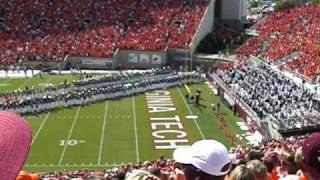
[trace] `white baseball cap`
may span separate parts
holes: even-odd
[[[226,175],[229,171],[231,166],[225,170],[226,165],[231,165],[231,162],[227,148],[221,143],[215,140],[201,140],[196,142],[192,146],[188,147],[177,148],[173,154],[173,159],[180,163],[187,164],[191,164],[202,171],[208,174],[215,176],[221,176]]]

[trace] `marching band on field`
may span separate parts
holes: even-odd
[[[179,73],[169,68],[163,68],[161,69],[154,69],[144,72],[127,73],[114,76],[109,75],[81,78],[79,80],[69,83],[65,81],[57,86],[50,86],[42,88],[30,88],[26,87],[25,89],[2,94],[0,96],[0,109],[11,111],[22,114],[33,114],[61,107],[67,107],[77,105],[82,105],[93,102],[102,100],[119,98],[158,89],[163,89],[176,86],[180,86],[184,83],[196,83],[201,81],[201,75],[195,72],[185,73]]]

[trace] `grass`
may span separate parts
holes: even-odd
[[[240,119],[233,115],[232,111],[225,107],[218,96],[213,96],[207,84],[201,83],[189,86],[192,92],[199,88],[202,90],[202,106],[198,107],[185,103],[184,95],[187,90],[183,87],[176,87],[169,89],[172,98],[176,108],[176,112],[157,113],[157,115],[149,113],[146,102],[146,96],[141,94],[116,100],[102,101],[83,106],[61,109],[33,116],[27,116],[25,117],[32,128],[33,134],[33,143],[24,167],[25,170],[38,172],[69,169],[90,168],[101,169],[126,162],[133,162],[157,159],[161,155],[171,158],[173,150],[158,150],[154,148],[152,133],[150,122],[150,117],[162,116],[169,117],[179,114],[185,130],[188,134],[189,143],[192,143],[203,138],[210,139],[216,139],[224,143],[227,147],[231,146],[230,141],[224,135],[226,131],[236,134],[241,134],[239,127],[236,123]],[[1,83],[9,85],[7,86],[0,86],[0,92],[17,89],[26,85],[31,86],[38,86],[42,83],[48,83],[57,84],[61,82],[65,79],[69,81],[79,77],[72,75],[47,75],[42,79],[38,78],[6,79]],[[220,102],[221,106],[221,113],[224,114],[227,124],[225,129],[220,129],[217,118],[210,105]],[[192,114],[198,116],[198,120],[190,120],[185,117]]]

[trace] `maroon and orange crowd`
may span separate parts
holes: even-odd
[[[61,61],[67,55],[78,56],[108,57],[112,56],[117,48],[141,50],[163,50],[167,47],[178,48],[187,48],[198,26],[207,7],[207,0],[160,0],[156,1],[150,0],[91,0],[85,1],[71,0],[67,1],[59,0],[54,1],[50,0],[41,1],[37,0],[18,0],[14,1],[8,0],[0,0],[0,63],[6,63],[18,60],[42,60]]]
[[[131,180],[141,179],[168,180],[194,180],[197,178],[190,178],[190,171],[185,170],[192,167],[213,176],[210,178],[200,178],[200,180],[293,180],[320,180],[320,164],[319,159],[320,137],[320,133],[315,133],[308,138],[304,137],[294,138],[289,138],[282,141],[271,140],[266,142],[260,146],[251,147],[239,146],[234,148],[230,148],[226,155],[226,162],[230,161],[230,165],[225,172],[218,172],[214,166],[223,167],[221,160],[216,156],[223,156],[223,151],[224,146],[219,142],[212,140],[202,140],[195,143],[190,147],[186,148],[178,148],[173,154],[173,159],[168,159],[163,156],[156,160],[137,163],[129,163],[103,170],[103,171],[87,168],[71,171],[52,172],[43,174],[29,173],[21,171],[17,179],[22,180],[29,176],[34,180],[40,179],[47,180],[73,179],[80,180],[85,179],[118,180],[122,180],[126,179]],[[199,156],[191,157],[197,160],[191,160],[189,165],[188,153],[199,153],[200,160],[195,158]],[[317,169],[308,170],[309,165]],[[216,148],[210,149],[212,145]]]
[[[257,29],[259,35],[248,39],[241,47],[237,49],[237,53],[248,56],[251,55],[259,56],[270,61],[276,61],[293,53],[298,53],[297,55],[292,57],[284,66],[294,71],[296,71],[313,80],[318,75],[320,75],[320,6],[312,4],[303,4],[295,7],[287,7],[281,8],[271,13],[261,21],[257,23]]]

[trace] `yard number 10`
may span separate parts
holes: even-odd
[[[80,143],[83,143],[85,141],[80,141],[73,139],[69,139],[71,140],[60,140],[59,146],[63,146],[67,145],[70,146],[74,146]]]

